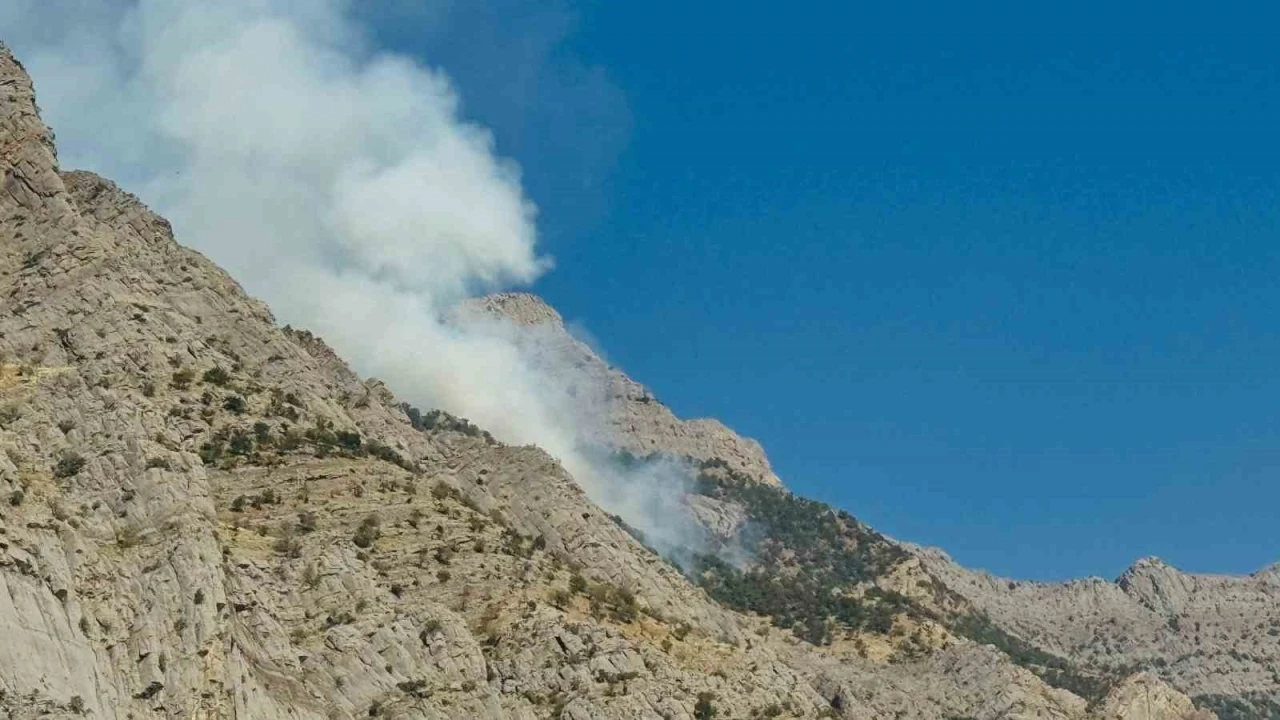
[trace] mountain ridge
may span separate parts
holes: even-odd
[[[463,419],[407,407],[380,381],[360,378],[321,338],[286,326],[206,257],[177,243],[171,226],[133,196],[90,172],[59,172],[51,134],[39,118],[29,77],[0,43],[0,344],[0,634],[0,708],[13,718],[413,718],[705,720],[709,718],[1023,718],[1173,720],[1195,714],[1190,698],[1151,675],[1129,674],[1093,701],[1045,683],[1047,657],[1014,658],[1019,648],[999,632],[965,635],[951,616],[979,606],[934,579],[920,557],[894,556],[859,565],[859,547],[882,555],[887,541],[849,515],[787,493],[741,438],[701,435],[625,393],[616,447],[693,459],[708,508],[748,507],[748,521],[770,524],[772,535],[758,539],[757,577],[809,578],[852,617],[872,613],[874,626],[858,627],[815,616],[826,636],[807,641],[778,617],[754,612],[750,595],[734,606],[708,595],[708,576],[694,577],[645,548],[625,526],[591,501],[573,477],[540,448],[507,446]],[[799,518],[828,526],[799,565],[788,542]]]

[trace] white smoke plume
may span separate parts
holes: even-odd
[[[0,34],[25,61],[35,80],[47,122],[57,130],[63,165],[94,170],[119,181],[169,217],[182,241],[203,251],[273,307],[282,320],[320,333],[364,374],[379,376],[414,404],[464,415],[509,444],[537,444],[556,456],[598,502],[656,540],[676,543],[684,532],[672,527],[670,504],[680,488],[657,476],[638,481],[595,459],[586,449],[584,424],[599,421],[598,410],[568,403],[560,375],[536,366],[507,334],[443,322],[444,312],[468,295],[532,282],[552,266],[537,250],[534,206],[523,194],[518,167],[498,156],[490,132],[461,118],[458,93],[444,74],[406,56],[378,52],[343,0],[8,0],[0,8]]]

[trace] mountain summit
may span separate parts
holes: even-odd
[[[527,293],[501,293],[480,298],[470,303],[469,308],[507,319],[519,326],[534,329],[523,336],[546,361],[548,365],[573,368],[589,387],[604,393],[603,403],[607,409],[608,426],[596,435],[595,442],[640,456],[658,452],[704,461],[717,459],[760,482],[771,485],[781,485],[759,442],[740,436],[715,419],[681,420],[649,390],[606,362],[589,346],[571,334],[559,313],[538,296]]]
[[[499,295],[475,301],[470,308],[533,329],[523,340],[539,352],[573,356],[609,403],[599,439],[630,467],[663,462],[688,475],[679,505],[701,532],[679,556],[659,557],[625,518],[602,511],[558,462],[538,447],[510,447],[463,418],[402,403],[384,383],[358,377],[320,337],[285,326],[208,259],[176,242],[171,226],[132,195],[92,173],[62,171],[23,67],[0,45],[0,546],[0,710],[9,718],[410,718],[706,720],[710,718],[1026,718],[1166,720],[1212,716],[1208,704],[1230,717],[1265,717],[1280,699],[1275,633],[1280,589],[1271,577],[1209,578],[1143,568],[1123,583],[1086,581],[1058,586],[1005,581],[961,568],[940,554],[901,546],[847,514],[784,491],[759,446],[713,421],[683,421],[568,333],[558,313],[531,295]]]

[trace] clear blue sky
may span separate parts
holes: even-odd
[[[844,507],[892,536],[942,546],[966,564],[1020,577],[1114,576],[1140,555],[1156,554],[1188,570],[1249,572],[1280,558],[1280,60],[1278,5],[1260,2],[932,2],[603,2],[553,5],[512,0],[425,13],[407,0],[385,0],[370,18],[380,44],[413,52],[454,75],[470,116],[494,128],[500,150],[523,164],[527,188],[540,206],[544,243],[559,267],[534,289],[588,328],[612,359],[684,416],[714,416],[763,442],[782,478],[796,491]]]

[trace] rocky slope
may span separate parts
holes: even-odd
[[[600,424],[596,442],[641,456],[657,452],[701,461],[719,458],[733,468],[767,484],[781,485],[758,441],[739,436],[716,419],[682,420],[656,398],[652,392],[600,358],[598,354],[568,331],[559,313],[534,294],[522,293],[501,293],[473,300],[472,309],[504,318],[519,326],[536,329],[521,336],[543,358],[545,366],[573,374],[571,388],[580,403],[599,408],[606,421]]]
[[[1249,577],[1199,576],[1184,574],[1155,559],[1140,560],[1115,582],[1093,579],[1061,584],[1016,582],[965,569],[938,550],[905,546],[920,562],[907,570],[884,574],[879,584],[911,594],[915,584],[938,583],[943,590],[919,600],[951,617],[971,612],[988,615],[995,627],[1041,651],[1074,663],[1086,676],[1121,676],[1144,669],[1233,718],[1280,718],[1280,563]],[[717,423],[715,432],[700,435],[701,426],[682,422],[643,388],[600,359],[591,349],[571,336],[557,312],[534,295],[507,293],[477,300],[479,308],[540,331],[529,337],[558,363],[584,368],[610,391],[611,420],[621,447],[638,454],[657,452],[700,460],[725,458],[728,472],[777,484],[758,443],[740,439]],[[713,535],[727,540],[746,527],[759,530],[760,509],[698,493],[689,502],[693,517]]]
[[[1230,717],[1280,717],[1280,567],[1272,566],[1246,577],[1186,574],[1153,557],[1139,560],[1114,581],[1093,578],[1065,583],[1017,582],[962,568],[939,550],[915,548],[930,573],[985,612],[999,625],[1044,649],[1092,666],[1146,669]]]
[[[713,599],[704,587],[736,578],[728,568],[690,578],[648,550],[591,502],[557,462],[535,447],[506,447],[466,421],[440,416],[428,428],[380,382],[358,378],[320,338],[284,327],[209,260],[175,242],[170,225],[113,184],[90,173],[59,171],[50,133],[38,118],[31,81],[0,44],[0,558],[0,712],[10,718],[294,718],[687,719],[768,717],[921,718],[1177,718],[1192,707],[1183,695],[1149,677],[1141,694],[1118,687],[1095,703],[1048,685],[1005,652],[957,632],[950,618],[971,612],[970,602],[931,583],[920,560],[886,549],[885,540],[845,515],[807,562],[848,609],[885,606],[866,627],[817,617],[830,636],[808,642],[776,617],[751,614],[747,600]],[[600,371],[619,399],[616,446],[704,460],[707,517],[723,517],[721,536],[738,536],[733,507],[785,520],[792,513],[837,517],[780,491],[759,447],[711,424],[684,424],[606,366]],[[757,574],[796,572],[782,534]],[[546,314],[529,300],[490,299]],[[1137,709],[1148,687],[1164,699]],[[873,575],[861,570],[860,559],[875,559]]]

